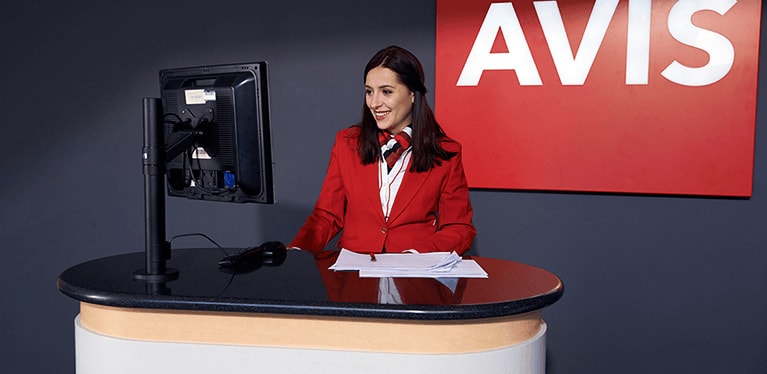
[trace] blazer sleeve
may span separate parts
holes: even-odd
[[[290,244],[291,247],[295,247],[310,251],[321,251],[338,233],[344,225],[344,218],[346,199],[343,183],[340,172],[338,153],[340,142],[338,136],[331,152],[328,169],[322,186],[320,194],[311,214]]]

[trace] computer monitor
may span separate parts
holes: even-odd
[[[193,199],[243,203],[274,203],[273,163],[272,158],[267,69],[266,61],[249,63],[166,69],[160,71],[161,96],[165,146],[165,165],[168,195]]]

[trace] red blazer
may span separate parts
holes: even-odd
[[[314,251],[322,250],[337,233],[343,229],[337,246],[357,252],[379,252],[385,247],[388,252],[401,252],[408,249],[415,249],[420,252],[455,251],[460,254],[469,249],[476,233],[472,220],[473,212],[469,199],[469,191],[462,164],[461,145],[455,141],[445,140],[441,142],[441,147],[457,155],[426,172],[417,173],[407,170],[392,207],[388,222],[385,220],[379,195],[378,163],[362,165],[356,147],[360,127],[351,127],[338,132],[331,153],[328,170],[318,199],[312,213],[289,246]]]

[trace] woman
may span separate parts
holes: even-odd
[[[476,233],[472,220],[472,209],[469,199],[469,192],[463,169],[460,144],[448,138],[436,121],[425,96],[424,76],[422,66],[415,56],[403,48],[392,46],[377,52],[365,67],[365,102],[361,122],[337,133],[325,179],[316,205],[290,246],[312,251],[320,251],[342,230],[338,246],[360,253],[387,252],[401,252],[412,248],[420,252],[449,251],[464,252],[469,249]]]

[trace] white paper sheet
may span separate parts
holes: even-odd
[[[360,277],[404,277],[437,278],[488,278],[487,274],[475,260],[464,260],[454,252],[404,253],[378,253],[374,255],[357,253],[348,250],[342,249],[336,261],[329,269],[337,271],[359,271]]]

